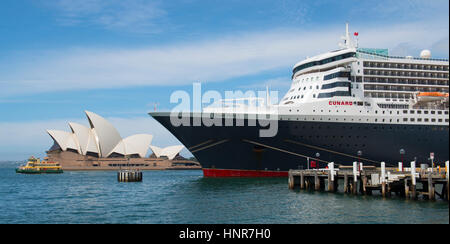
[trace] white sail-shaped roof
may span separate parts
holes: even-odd
[[[123,141],[125,145],[125,149],[126,155],[138,154],[142,157],[145,157],[147,153],[149,147],[153,138],[153,136],[148,134],[136,134],[138,135],[133,135],[123,139]]]
[[[162,156],[163,150],[163,149],[156,146],[150,145],[150,147],[152,151],[155,155],[158,158]]]
[[[184,147],[183,145],[173,146],[168,147],[164,148],[160,148],[152,145],[150,145],[151,150],[152,150],[156,157],[166,156],[167,158],[171,160],[175,158],[181,151]]]
[[[177,154],[181,152],[181,151],[184,147],[183,145],[179,145],[177,146],[173,146],[167,147],[163,149],[163,156],[166,156],[171,160],[175,158]]]
[[[127,156],[125,149],[125,144],[123,140],[121,140],[115,147],[112,151],[111,153],[115,153],[120,154],[125,156],[126,154]]]
[[[94,113],[87,111],[85,111],[91,127],[89,128],[80,124],[71,122],[69,124],[72,132],[68,132],[56,130],[47,130],[48,134],[52,137],[56,144],[64,151],[68,149],[77,150],[78,153],[84,155],[88,155],[88,153],[96,153],[100,157],[105,158],[109,156],[113,153],[124,155],[138,155],[141,157],[145,157],[153,137],[152,135],[146,134],[139,134],[130,136],[124,139],[123,140],[115,127],[102,117]]]
[[[113,150],[112,153],[117,153],[123,155],[130,155],[137,154],[141,157],[145,157],[147,153],[148,149],[153,138],[153,136],[148,134],[136,134],[138,135],[133,135],[124,139],[119,142]]]
[[[63,131],[55,130],[47,130],[47,132],[59,146],[61,149],[65,151],[65,150],[70,149],[77,150],[80,154],[81,152],[78,143],[73,133],[71,133]]]
[[[95,133],[98,139],[98,143],[101,157],[107,157],[113,152],[115,147],[120,143],[122,139],[119,133],[113,125],[109,123],[106,119],[94,113],[87,111],[85,111],[91,126],[95,131]]]
[[[79,145],[82,156],[87,154],[87,152],[99,153],[97,144],[94,133],[93,133],[92,129],[89,128],[80,124],[70,122],[69,125],[77,140]]]

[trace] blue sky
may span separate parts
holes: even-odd
[[[83,110],[89,110],[98,113],[111,121],[124,137],[136,133],[150,133],[156,135],[153,141],[158,147],[178,143],[175,138],[146,114],[158,102],[158,110],[168,110],[176,105],[169,102],[170,94],[177,90],[192,91],[192,82],[202,82],[203,90],[263,90],[266,84],[282,96],[289,88],[292,65],[306,57],[335,49],[345,28],[345,22],[349,22],[351,31],[358,31],[361,47],[389,48],[390,54],[418,56],[421,49],[431,49],[434,58],[449,58],[449,2],[445,0],[421,1],[415,0],[397,1],[337,1],[251,0],[247,1],[185,0],[173,1],[107,0],[2,0],[0,7],[0,160],[20,160],[32,154],[40,156],[53,144],[45,129],[57,129],[68,130],[67,122],[72,121],[87,124]]]

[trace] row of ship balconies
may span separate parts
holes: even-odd
[[[450,77],[449,76],[448,72],[433,72],[413,71],[403,71],[383,70],[378,70],[364,69],[364,75],[386,76],[392,76],[413,77],[423,78],[442,79],[447,79]]]
[[[376,92],[364,92],[364,97],[371,98],[383,98],[402,99],[413,99],[414,97],[413,93],[394,93]]]
[[[435,65],[423,64],[403,63],[398,63],[382,62],[378,62],[364,61],[363,64],[364,67],[377,68],[401,69],[416,70],[421,70],[442,71],[449,71],[449,66],[447,65]]]
[[[415,79],[395,78],[389,78],[369,77],[365,77],[364,79],[364,83],[383,83],[396,84],[415,85],[436,86],[449,86],[449,80],[445,80]]]
[[[448,93],[450,88],[446,87],[421,87],[409,86],[405,86],[377,85],[373,85],[365,84],[364,86],[364,90],[379,91],[383,91],[404,92],[437,92]]]

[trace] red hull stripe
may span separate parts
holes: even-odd
[[[204,177],[212,177],[210,178],[217,177],[288,177],[288,172],[286,171],[271,171],[249,170],[238,170],[216,169],[205,169],[204,167],[203,171]]]

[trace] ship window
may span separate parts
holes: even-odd
[[[406,118],[404,118],[403,121],[406,122],[409,120]]]
[[[416,120],[413,118],[411,118],[410,121],[413,122]]]
[[[350,72],[338,72],[336,73],[335,73],[324,76],[324,80],[329,80],[335,78],[349,78],[350,81]]]
[[[419,110],[418,109],[417,114],[421,114],[423,112]]]
[[[427,118],[424,119],[425,122],[429,122],[429,119]]]
[[[432,122],[436,122],[436,119],[432,118],[434,119],[431,119]]]
[[[438,122],[442,122],[442,119],[438,119]]]
[[[450,113],[447,111],[445,111],[444,114],[448,115]]]
[[[333,83],[322,85],[322,88],[320,89],[328,89],[338,87],[349,87],[350,82],[335,82]],[[318,89],[319,89],[318,85],[317,88]]]
[[[429,112],[428,111],[424,111],[424,114],[428,114]]]
[[[414,110],[410,110],[410,113],[413,114],[415,113]]]
[[[318,61],[314,61],[301,65],[297,67],[293,70],[293,74],[294,74],[303,69],[311,67],[318,65],[321,65],[326,64],[332,62],[336,60],[344,59],[354,57],[356,57],[356,53],[354,52],[349,52],[351,53],[346,53],[338,56],[336,57],[329,58],[322,60]]]
[[[403,113],[406,114],[409,112],[407,110],[403,110]]]
[[[442,114],[442,111],[438,111],[438,114]]]
[[[318,96],[318,98],[327,98],[337,96],[350,96],[350,93],[347,91],[334,91],[336,92],[324,93],[320,93]]]
[[[431,114],[435,114],[435,111],[431,111]]]
[[[423,119],[419,118],[418,117],[417,122],[421,122],[422,120]]]

